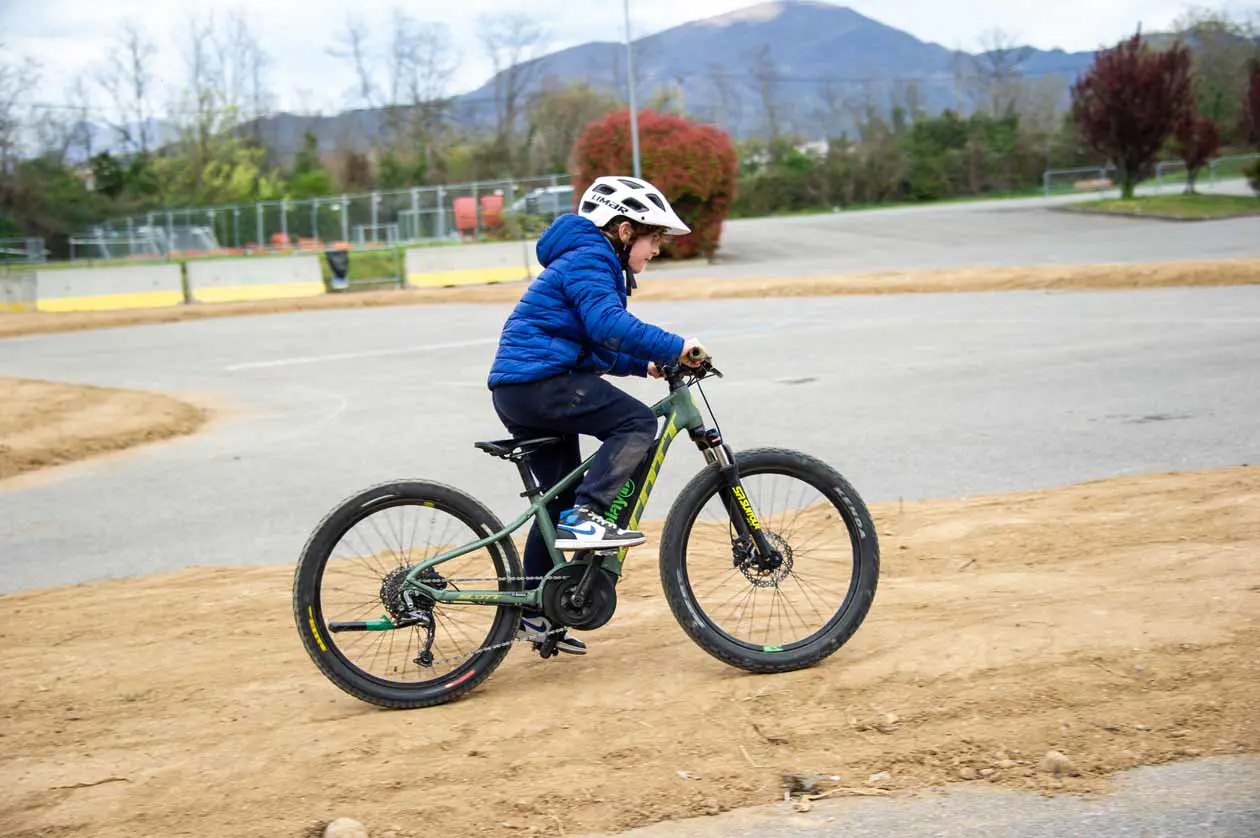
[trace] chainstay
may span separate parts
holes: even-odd
[[[513,637],[513,639],[499,643],[483,646],[461,655],[434,660],[431,666],[446,665],[457,663],[470,659],[478,655],[499,649],[509,647],[517,643],[537,643],[534,641]],[[482,577],[444,578],[444,582],[492,582],[541,581],[555,580],[565,578],[554,576],[527,576],[509,577]],[[567,627],[561,627],[544,633],[544,637],[561,634],[567,632]]]

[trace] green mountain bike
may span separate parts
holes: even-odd
[[[530,507],[505,527],[484,504],[454,487],[427,481],[392,481],[363,490],[335,507],[314,530],[299,559],[293,583],[294,617],[304,645],[317,667],[342,690],[364,701],[388,708],[418,708],[453,701],[475,688],[499,666],[515,641],[522,608],[545,614],[556,625],[586,632],[604,626],[614,614],[626,550],[564,554],[551,548],[553,566],[544,576],[524,577],[512,534],[534,520],[548,546],[556,535],[545,505],[585,475],[589,458],[554,487],[541,488],[529,468],[529,456],[560,437],[477,442],[475,447],[517,465]],[[785,672],[811,666],[830,656],[855,633],[872,605],[879,572],[878,536],[859,493],[834,468],[808,455],[778,448],[733,452],[716,428],[708,428],[691,392],[705,379],[721,375],[707,358],[693,358],[697,366],[676,365],[662,370],[670,394],[652,408],[661,421],[656,442],[607,514],[622,527],[637,528],[672,441],[685,430],[707,464],[681,491],[666,518],[658,548],[660,577],[672,613],[687,635],[708,653],[734,667],[757,673]],[[552,655],[563,628],[556,628],[537,648],[544,658]]]

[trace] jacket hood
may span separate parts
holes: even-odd
[[[604,235],[590,220],[572,213],[567,213],[558,217],[547,229],[540,238],[536,250],[540,264],[545,268],[567,253],[584,248],[597,248],[613,263],[613,270],[617,270],[617,259],[612,247]]]

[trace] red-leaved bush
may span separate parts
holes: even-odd
[[[1105,155],[1120,168],[1122,177],[1122,198],[1132,198],[1135,185],[1149,169],[1156,155],[1192,106],[1193,100],[1190,50],[1183,44],[1177,43],[1164,50],[1152,49],[1138,34],[1112,48],[1098,51],[1092,66],[1072,87],[1072,115],[1081,136],[1092,149]]]
[[[675,210],[692,231],[689,236],[668,239],[662,250],[665,256],[684,258],[699,254],[711,259],[718,249],[723,222],[735,197],[738,169],[738,156],[730,137],[718,128],[692,122],[682,117],[643,110],[638,116],[642,177],[660,189]],[[578,139],[573,155],[575,195],[579,198],[597,177],[609,175],[630,175],[634,172],[629,110],[620,110],[589,124]]]

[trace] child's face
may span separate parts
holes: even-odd
[[[646,266],[647,262],[656,257],[660,251],[660,247],[663,237],[663,233],[657,232],[650,235],[640,236],[635,242],[631,248],[628,261],[630,268],[635,274],[642,273]]]

